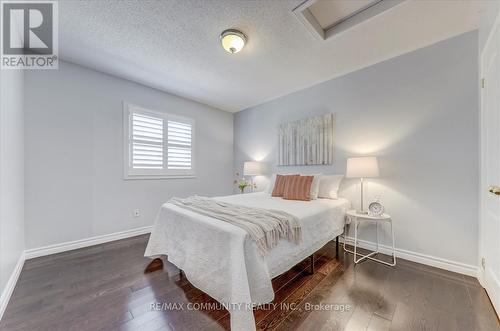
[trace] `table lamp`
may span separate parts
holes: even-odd
[[[252,190],[253,188],[253,177],[256,176],[263,175],[264,173],[264,163],[260,162],[252,161],[248,161],[244,162],[243,172],[243,176],[247,176],[251,177],[251,178]]]
[[[346,178],[360,178],[361,192],[361,204],[360,213],[367,213],[364,211],[363,196],[363,179],[371,177],[379,177],[379,171],[377,159],[376,157],[368,156],[363,157],[355,157],[347,159]]]
[[[245,163],[244,161],[243,174],[245,176],[254,176],[261,175],[263,174],[262,169],[262,163],[260,162],[250,161],[246,161]]]

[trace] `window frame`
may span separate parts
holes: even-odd
[[[190,178],[196,178],[196,123],[195,119],[161,111],[153,110],[123,101],[123,167],[123,177],[125,180],[140,179],[167,179]],[[150,116],[161,117],[163,120],[163,169],[134,169],[132,166],[132,122],[131,118],[133,113],[138,113]],[[168,120],[190,124],[192,132],[191,135],[191,169],[168,169]]]

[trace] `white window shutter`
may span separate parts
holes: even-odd
[[[167,138],[167,169],[176,170],[192,170],[193,166],[192,159],[193,135],[193,125],[187,121],[184,121],[173,119],[168,119],[167,130],[168,137]]]
[[[132,169],[163,169],[164,167],[163,143],[164,139],[163,134],[163,117],[147,114],[147,115],[141,112],[132,112],[131,117],[131,131],[132,135],[131,144],[131,165]]]
[[[147,109],[124,102],[124,179],[187,178],[195,178],[195,119]]]

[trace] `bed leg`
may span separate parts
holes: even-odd
[[[339,258],[339,236],[337,236],[336,239],[336,258]]]
[[[311,275],[314,274],[315,270],[315,266],[314,255],[313,253],[310,257],[310,273]]]
[[[150,273],[158,270],[162,270],[163,268],[163,263],[162,259],[158,258],[156,258],[152,260],[145,269],[144,273]]]

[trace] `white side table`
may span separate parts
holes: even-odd
[[[391,216],[387,214],[383,214],[379,216],[371,216],[367,214],[360,214],[354,210],[350,210],[345,214],[350,218],[354,225],[354,249],[353,251],[346,249],[345,244],[345,233],[344,236],[344,242],[343,246],[344,250],[350,253],[354,254],[354,263],[356,264],[360,262],[365,259],[369,259],[386,265],[392,266],[396,266],[395,246],[394,233]],[[376,251],[373,252],[366,255],[361,254],[357,252],[358,232],[358,228],[361,221],[371,221],[376,223]],[[380,253],[379,246],[379,224],[383,222],[387,222],[391,225],[392,247],[392,258],[393,262],[389,263],[381,260],[374,257],[373,256]],[[358,255],[360,258],[358,259]]]

